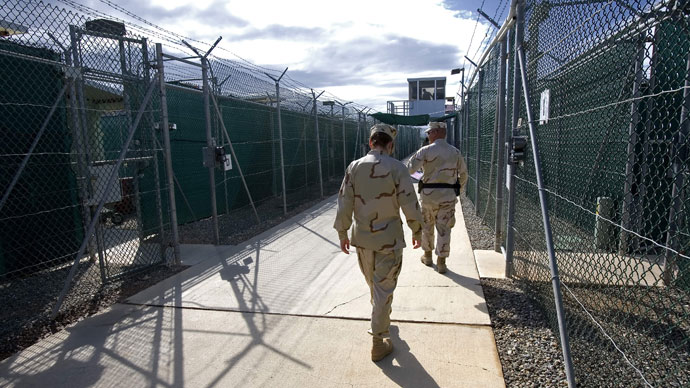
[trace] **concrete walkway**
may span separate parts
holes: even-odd
[[[442,276],[419,262],[420,250],[406,249],[393,305],[391,334],[395,348],[393,355],[376,364],[370,361],[371,338],[367,333],[371,309],[368,290],[354,254],[346,255],[340,251],[332,224],[335,213],[335,197],[238,246],[183,245],[183,261],[192,267],[95,316],[84,320],[0,363],[0,386],[83,387],[87,386],[168,387],[370,387],[503,387],[504,381],[477,269],[459,203],[447,273]]]

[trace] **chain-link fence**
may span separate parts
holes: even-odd
[[[563,346],[570,349],[575,379],[580,386],[687,386],[690,382],[690,227],[687,204],[690,192],[689,173],[690,6],[687,1],[526,1],[514,1],[513,13],[498,35],[511,43],[506,51],[505,95],[497,95],[496,63],[501,63],[501,44],[491,46],[469,88],[463,110],[462,148],[467,156],[470,175],[467,192],[479,215],[486,215],[487,224],[494,229],[494,217],[507,218],[508,239],[497,242],[506,248],[508,270],[546,310],[555,330],[568,326],[561,336]],[[520,159],[520,136],[527,136],[523,162],[499,164],[497,152]],[[506,202],[496,201],[506,184],[510,190]],[[506,117],[494,113],[502,103],[507,109]],[[532,145],[536,143],[540,164],[535,163]],[[548,230],[544,230],[543,212],[548,212]],[[524,52],[524,68],[515,54]],[[524,94],[529,97],[530,123]],[[501,121],[508,123],[506,132],[501,132]],[[507,179],[491,171],[506,171]],[[555,271],[551,269],[550,256],[555,257]],[[522,70],[528,83],[520,83]],[[564,314],[558,315],[561,298]]]
[[[75,311],[92,307],[107,284],[154,265],[178,260],[178,241],[221,243],[243,239],[261,229],[337,191],[346,165],[367,152],[368,128],[372,123],[365,106],[343,102],[328,94],[318,94],[284,73],[249,63],[222,48],[180,36],[138,17],[107,0],[101,1],[134,22],[130,23],[69,0],[60,0],[58,5],[31,0],[8,0],[0,9],[0,158],[0,298],[2,304],[0,341],[12,341],[20,334]],[[402,158],[419,144],[417,130],[401,130],[395,151]]]
[[[161,112],[156,69],[152,65],[152,47],[146,39],[119,29],[117,25],[87,18],[83,15],[42,3],[6,2],[0,11],[2,38],[0,42],[0,62],[2,66],[0,112],[0,297],[3,305],[1,335],[4,340],[22,330],[44,323],[47,318],[82,309],[97,296],[103,285],[151,265],[165,261],[169,256],[169,214],[162,202],[168,188],[162,178],[164,171],[160,134],[154,128]]]

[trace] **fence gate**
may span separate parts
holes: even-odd
[[[168,215],[163,213],[163,196],[161,192],[161,178],[164,174],[162,147],[158,137],[159,105],[157,89],[154,50],[150,50],[146,39],[128,37],[123,25],[107,20],[91,20],[80,26],[70,26],[71,52],[67,53],[76,69],[82,69],[75,82],[75,101],[78,108],[71,111],[76,130],[73,154],[76,158],[76,175],[83,186],[80,191],[86,220],[95,217],[101,218],[95,225],[94,236],[88,247],[88,254],[99,263],[100,276],[104,282],[163,260],[166,253],[165,225]],[[99,214],[94,214],[101,200],[105,204]],[[108,185],[111,174],[116,174],[114,182]],[[118,158],[123,160],[118,169]],[[129,135],[132,140],[126,145]]]

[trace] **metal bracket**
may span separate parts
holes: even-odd
[[[81,69],[77,67],[64,65],[62,68],[64,73],[67,78],[76,79],[80,79],[82,78],[82,74]]]

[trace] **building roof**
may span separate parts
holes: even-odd
[[[421,78],[408,78],[407,80],[408,82],[415,81],[423,81],[442,80],[446,81],[446,77],[423,77]]]

